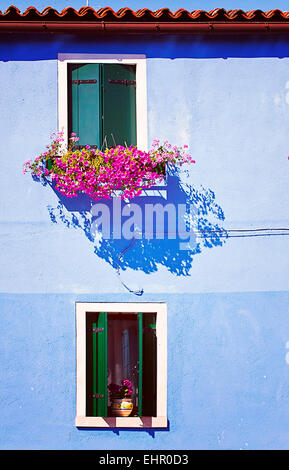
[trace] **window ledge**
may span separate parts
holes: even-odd
[[[141,417],[143,418],[135,417],[98,417],[76,416],[75,423],[76,427],[86,427],[109,428],[167,428],[168,424],[167,417],[163,416],[157,417]]]

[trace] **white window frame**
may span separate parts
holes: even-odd
[[[76,412],[75,425],[78,427],[98,427],[126,428],[130,427],[137,428],[166,428],[168,424],[167,421],[167,304],[162,302],[154,303],[149,302],[145,303],[114,303],[76,302]],[[114,313],[120,312],[131,313],[141,312],[144,314],[156,312],[157,359],[157,417],[96,417],[86,416],[86,315],[90,312],[103,312]]]
[[[82,54],[72,53],[70,54],[58,54],[58,127],[59,131],[63,130],[65,142],[68,143],[68,75],[67,71],[69,63],[75,64],[88,63],[95,63],[128,64],[136,66],[136,124],[137,146],[140,150],[147,151],[148,149],[147,111],[147,95],[146,72],[146,55],[140,55],[105,54]]]

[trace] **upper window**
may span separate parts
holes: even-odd
[[[64,130],[66,142],[71,133],[75,133],[79,138],[78,146],[82,147],[86,145],[103,149],[117,145],[129,146],[136,145],[143,150],[147,150],[147,122],[146,99],[146,72],[145,57],[137,58],[117,56],[111,57],[89,55],[65,55],[59,54],[58,81],[59,128]]]
[[[68,106],[69,122],[68,126],[69,134],[73,132],[79,137],[79,146],[89,145],[99,148],[111,147],[115,145],[121,145],[125,146],[136,145],[136,65],[88,63],[86,64],[68,64]]]
[[[118,427],[167,427],[166,408],[166,305],[162,303],[116,303],[110,304],[76,303],[77,347],[77,406],[76,425],[99,427],[105,426]],[[118,390],[123,382],[128,389],[124,398]]]

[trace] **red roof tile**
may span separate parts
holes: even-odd
[[[131,32],[162,32],[166,33],[171,32],[185,33],[202,32],[222,32],[235,30],[242,31],[266,31],[289,32],[289,12],[284,12],[277,9],[264,12],[260,10],[245,11],[241,10],[227,10],[219,8],[210,11],[196,10],[190,12],[184,9],[179,9],[173,12],[166,8],[153,11],[146,8],[134,11],[129,8],[123,8],[117,11],[107,7],[95,10],[91,7],[82,7],[78,11],[71,7],[66,8],[59,12],[54,8],[48,6],[41,12],[32,6],[21,12],[16,6],[10,6],[4,12],[0,12],[0,31],[21,30],[54,31],[74,30],[97,33],[98,32],[120,32],[124,33]]]
[[[283,12],[277,9],[264,12],[260,10],[245,11],[241,10],[226,10],[219,8],[210,11],[198,10],[189,11],[182,9],[172,12],[168,8],[164,8],[154,11],[152,11],[146,8],[134,11],[126,7],[116,11],[108,7],[95,10],[91,7],[81,7],[78,11],[71,7],[68,7],[59,12],[54,8],[48,6],[41,12],[35,7],[31,6],[21,13],[17,7],[12,5],[7,8],[4,12],[0,11],[0,20],[55,20],[79,20],[94,21],[98,20],[133,21],[140,21],[144,20],[149,21],[171,21],[175,22],[180,21],[225,21],[229,22],[236,21],[289,21],[289,12]]]

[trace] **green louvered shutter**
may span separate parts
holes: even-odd
[[[107,416],[107,313],[105,312],[88,314],[86,329],[87,327],[86,340],[86,361],[87,365],[86,372],[86,377],[87,407],[86,412],[87,416]]]
[[[138,313],[139,331],[139,350],[138,373],[138,416],[156,416],[156,374],[157,354],[156,331],[156,315],[153,313]]]
[[[102,120],[101,87],[101,64],[69,64],[68,71],[68,89],[69,111],[69,135],[74,132],[79,138],[78,145],[83,146],[88,145],[101,147],[102,139],[102,130],[101,126]]]
[[[107,312],[102,312],[98,314],[97,321],[93,325],[92,333],[93,337],[93,415],[107,417]]]
[[[156,324],[156,314],[152,313],[146,313],[143,317],[142,352],[142,416],[156,416],[156,387],[157,383],[156,379],[157,353]]]
[[[104,145],[110,147],[116,145],[121,145],[125,146],[136,145],[136,77],[135,66],[131,65],[107,64],[103,64],[103,71],[103,135]]]
[[[139,326],[138,330],[139,342],[139,350],[138,371],[138,416],[140,417],[142,416],[143,398],[142,392],[143,388],[143,333],[142,335],[143,329],[143,314],[139,312],[138,316],[138,320]]]

